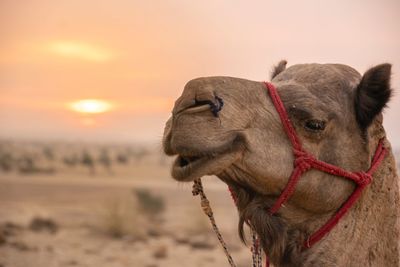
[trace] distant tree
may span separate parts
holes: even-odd
[[[65,156],[63,158],[63,163],[69,167],[74,167],[79,163],[79,159],[77,155],[75,154],[67,156]]]
[[[46,159],[50,161],[53,161],[55,159],[55,155],[52,148],[47,146],[43,148],[42,152]]]
[[[92,157],[89,153],[88,151],[84,150],[82,154],[81,160],[81,164],[87,167],[92,175],[95,173],[95,165],[94,161]]]
[[[98,160],[100,164],[104,166],[105,169],[109,172],[111,172],[111,168],[112,162],[107,149],[102,149],[102,151],[100,153]]]
[[[145,149],[144,148],[140,148],[133,151],[133,157],[137,160],[135,161],[139,161],[147,155],[150,153]]]
[[[19,172],[28,174],[29,173],[33,173],[37,171],[33,157],[29,155],[23,155],[18,161],[18,168]]]
[[[129,163],[129,155],[128,157],[127,153],[119,152],[116,156],[116,161],[121,164],[125,164]]]
[[[8,152],[3,152],[5,153],[0,154],[0,166],[1,170],[7,172],[12,170],[13,161],[14,162],[12,154]]]

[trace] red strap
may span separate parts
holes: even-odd
[[[367,172],[349,173],[359,178],[355,180],[353,179],[358,185],[355,190],[350,196],[347,200],[337,212],[320,228],[308,238],[304,244],[304,247],[309,248],[325,236],[339,221],[347,212],[351,207],[358,199],[360,197],[363,190],[372,180],[371,174],[372,175],[383,160],[387,152],[384,148],[381,139],[377,148],[369,170]]]
[[[312,168],[337,176],[349,179],[356,183],[356,188],[346,201],[332,217],[321,227],[315,232],[309,236],[303,245],[305,248],[309,248],[324,237],[340,220],[348,211],[360,197],[363,190],[372,180],[372,175],[382,162],[387,152],[386,148],[383,145],[383,139],[380,140],[372,160],[371,166],[367,172],[349,172],[337,166],[318,160],[304,150],[293,126],[291,123],[285,108],[274,85],[268,82],[264,82],[273,103],[278,113],[285,131],[293,147],[293,153],[295,158],[294,163],[294,168],[286,186],[278,198],[269,211],[272,214],[276,213],[295,191],[295,187],[302,174]],[[237,197],[230,187],[229,189],[236,204]],[[269,266],[269,260],[266,256],[266,266]]]
[[[373,158],[370,169],[366,172],[349,172],[341,168],[316,159],[310,154],[303,149],[296,133],[296,132],[289,119],[285,108],[274,85],[268,82],[264,82],[273,103],[278,113],[285,131],[289,139],[292,144],[295,158],[294,165],[294,169],[285,188],[269,211],[272,214],[276,213],[279,209],[290,197],[294,193],[295,187],[302,174],[312,168],[334,175],[344,177],[353,180],[357,185],[357,187],[340,209],[334,214],[332,218],[306,240],[304,245],[307,249],[317,242],[334,227],[361,195],[362,190],[371,182],[372,178],[371,176],[381,163],[386,153],[386,150],[383,146],[383,140],[380,141]]]
[[[273,103],[280,117],[281,121],[288,136],[293,146],[294,150],[298,150],[300,151],[302,150],[300,141],[299,141],[296,133],[290,121],[285,108],[275,88],[271,83],[265,82],[264,83],[268,90]]]

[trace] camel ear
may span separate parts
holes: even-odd
[[[286,60],[282,60],[277,64],[279,65],[274,66],[274,67],[271,74],[271,80],[280,73],[286,69],[287,62]]]
[[[391,65],[386,63],[374,67],[368,70],[363,76],[360,83],[356,89],[355,104],[356,118],[359,125],[364,130],[370,125],[375,117],[376,116],[381,113],[382,109],[386,106],[391,96],[392,92],[390,87]]]

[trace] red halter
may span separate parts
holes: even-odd
[[[290,121],[284,106],[274,85],[265,81],[264,84],[280,117],[284,129],[293,147],[293,153],[295,158],[294,163],[294,168],[285,188],[274,204],[269,210],[270,214],[275,214],[294,192],[297,183],[302,174],[313,168],[333,175],[346,178],[355,182],[357,186],[353,192],[347,200],[325,224],[307,238],[303,245],[304,249],[309,248],[324,237],[339,221],[343,217],[359,198],[363,190],[372,180],[372,176],[383,160],[387,151],[383,144],[383,139],[380,140],[372,160],[371,166],[367,171],[351,172],[325,162],[318,160],[312,155],[303,149],[300,141],[293,126]],[[266,262],[266,266],[269,266],[268,256]],[[232,194],[235,200],[236,195]]]
[[[354,181],[357,185],[355,190],[341,207],[326,223],[310,236],[307,239],[303,245],[308,249],[326,235],[339,221],[348,211],[360,196],[363,190],[372,180],[372,175],[380,165],[387,151],[383,144],[383,139],[380,140],[372,161],[371,166],[368,171],[353,172],[349,172],[341,168],[316,159],[309,153],[303,149],[294,128],[289,119],[287,113],[275,87],[270,83],[264,82],[274,105],[280,117],[285,131],[291,142],[295,159],[294,162],[294,169],[284,190],[269,211],[272,214],[276,213],[282,205],[293,194],[296,185],[302,174],[312,168],[334,175],[347,178]]]

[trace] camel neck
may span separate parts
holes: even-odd
[[[365,191],[362,197],[342,221],[332,230],[330,234],[309,250],[305,252],[302,262],[299,266],[400,266],[399,258],[392,255],[399,255],[399,225],[398,221],[399,213],[399,190],[398,181],[393,154],[389,151],[385,160],[381,167],[375,173],[373,181]]]
[[[394,158],[389,146],[388,152],[382,164],[374,174],[372,183],[365,190],[362,196],[330,233],[312,247],[301,252],[295,252],[298,245],[307,237],[306,233],[311,233],[320,227],[333,214],[327,214],[318,218],[307,220],[299,225],[286,222],[279,217],[268,215],[264,208],[273,203],[270,199],[261,196],[249,189],[232,182],[233,173],[227,173],[218,177],[227,182],[233,189],[238,198],[237,205],[241,218],[250,218],[258,233],[264,233],[263,245],[275,266],[400,266],[399,258],[392,255],[400,255],[400,250],[398,242],[400,235],[398,219],[400,214],[399,209],[399,189]]]

